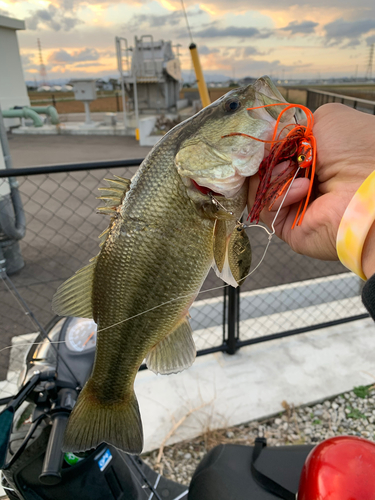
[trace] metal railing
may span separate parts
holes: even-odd
[[[335,103],[335,102],[347,105],[351,107],[360,111],[368,113],[375,114],[375,101],[368,100],[355,97],[348,96],[325,91],[321,91],[312,89],[307,89],[307,98],[306,105],[310,110],[314,112],[319,107],[324,104],[331,103]]]
[[[211,271],[190,311],[192,326],[197,346],[198,356],[220,351],[232,354],[244,346],[306,332],[314,329],[367,317],[367,313],[360,302],[360,280],[337,262],[317,261],[294,253],[287,244],[275,238],[262,265],[240,288],[235,289],[226,285]],[[52,296],[59,285],[87,263],[98,250],[98,236],[108,225],[108,219],[96,214],[98,187],[103,185],[103,179],[114,174],[129,178],[135,173],[143,159],[107,161],[5,170],[0,170],[0,194],[2,183],[8,182],[8,177],[17,178],[26,217],[26,235],[19,243],[26,266],[10,278],[40,324],[47,324],[53,316],[51,305]],[[8,346],[17,345],[17,349],[26,349],[23,344],[31,342],[35,331],[13,297],[0,281],[0,396],[10,395],[18,373],[8,355],[14,356]],[[254,266],[261,260],[267,240],[263,232],[256,229],[249,234],[252,246]]]

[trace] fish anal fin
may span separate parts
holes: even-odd
[[[89,318],[93,318],[92,305],[92,288],[96,259],[94,259],[90,264],[80,269],[69,279],[59,286],[52,300],[52,308],[55,313],[61,316],[69,316]]]
[[[126,395],[121,401],[101,403],[98,397],[90,378],[82,391],[70,416],[64,438],[62,450],[72,452],[82,452],[96,447],[103,442],[110,444],[127,453],[134,454],[140,454],[143,447],[143,437],[142,424],[137,400],[134,391]]]
[[[148,354],[146,358],[146,363],[148,368],[155,373],[164,374],[168,374],[177,373],[191,366],[195,360],[196,354],[196,350],[194,341],[192,337],[192,331],[187,317],[176,329],[156,345]]]

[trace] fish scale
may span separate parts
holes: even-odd
[[[131,182],[118,177],[100,192],[108,193],[100,197],[108,204],[98,212],[111,214],[109,230],[102,233],[100,254],[59,288],[53,300],[53,309],[60,315],[83,315],[94,319],[98,327],[96,355],[92,374],[80,394],[68,422],[63,449],[72,452],[86,451],[105,441],[129,453],[140,453],[143,445],[142,425],[137,401],[134,391],[134,380],[143,359],[152,371],[163,374],[177,373],[193,364],[196,352],[188,317],[188,311],[212,265],[219,276],[234,286],[241,284],[250,270],[251,248],[246,233],[236,229],[247,200],[247,177],[257,171],[264,147],[262,143],[236,136],[224,137],[227,132],[238,131],[261,138],[267,138],[275,121],[266,108],[261,116],[251,117],[246,109],[258,102],[281,101],[282,97],[269,79],[263,78],[251,86],[231,92],[167,133],[147,156]],[[220,200],[213,198],[212,191]]]

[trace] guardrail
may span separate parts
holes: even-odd
[[[314,112],[317,108],[324,104],[337,102],[343,104],[347,105],[355,109],[368,113],[375,114],[375,101],[368,100],[344,95],[334,93],[325,91],[321,91],[312,89],[307,89],[307,100],[306,105],[310,110]]]

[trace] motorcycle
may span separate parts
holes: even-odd
[[[297,446],[267,447],[265,439],[257,438],[255,446],[229,445],[219,445],[209,452],[197,467],[189,488],[165,478],[146,465],[141,458],[129,455],[105,443],[95,449],[81,454],[63,453],[61,447],[65,428],[71,411],[81,390],[90,374],[94,360],[96,343],[96,325],[92,320],[81,318],[56,318],[37,337],[27,353],[23,369],[19,377],[19,392],[9,403],[0,415],[0,467],[2,471],[2,484],[10,500],[63,500],[78,498],[85,500],[101,500],[105,498],[117,500],[246,500],[295,499],[301,473],[306,458],[313,446]]]

